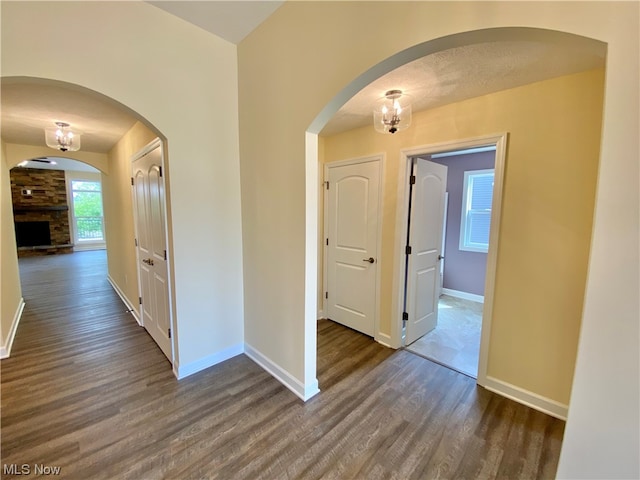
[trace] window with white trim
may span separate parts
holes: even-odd
[[[76,239],[76,243],[81,244],[87,242],[104,242],[103,210],[102,205],[101,182],[82,179],[71,179],[72,203],[74,227]]]
[[[459,249],[464,251],[481,252],[487,253],[488,251],[494,176],[494,169],[466,171],[464,175],[463,195],[462,204],[460,238]]]

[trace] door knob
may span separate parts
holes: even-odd
[[[154,263],[153,259],[149,258],[150,259],[145,259],[141,260],[144,261],[142,262],[148,265],[153,266],[154,264]]]
[[[438,255],[438,260],[443,260],[445,257],[441,255]]]
[[[375,261],[376,260],[372,257],[367,258],[369,259],[363,259],[364,262],[367,262],[373,264]]]

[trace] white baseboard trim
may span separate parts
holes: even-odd
[[[138,325],[142,326],[142,323],[139,317],[139,315],[136,309],[126,296],[117,285],[113,279],[107,274],[107,278],[110,284],[127,308],[138,324]]]
[[[487,376],[486,383],[482,386],[486,389],[549,415],[566,421],[568,412],[568,405],[550,399],[508,383],[497,379],[493,377]]]
[[[324,311],[323,310],[319,310],[317,314],[317,320],[320,320],[325,319]]]
[[[24,298],[21,297],[10,328],[7,338],[5,342],[0,348],[0,359],[4,359],[9,357],[10,355],[13,343],[17,329],[19,323],[25,306]]]
[[[484,296],[474,294],[445,288],[442,288],[442,293],[450,296],[458,298],[477,302],[484,303]]]
[[[320,392],[317,379],[306,386],[249,344],[245,343],[244,348],[245,354],[261,367],[269,373],[291,391],[305,402],[315,395]]]
[[[390,335],[384,334],[379,332],[374,338],[376,342],[377,342],[384,346],[389,348],[393,348],[391,345],[391,339]]]
[[[244,352],[244,346],[240,343],[227,348],[221,351],[205,357],[199,360],[181,366],[174,364],[173,371],[175,376],[179,380],[222,362],[223,362]]]

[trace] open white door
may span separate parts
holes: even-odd
[[[169,298],[169,286],[165,223],[164,180],[162,176],[162,145],[158,142],[157,146],[132,161],[133,192],[136,226],[139,280],[141,296],[140,317],[143,325],[170,361],[172,361]]]
[[[376,295],[378,226],[379,218],[380,160],[375,160],[345,165],[328,167],[327,231],[325,232],[327,245],[327,284],[326,301],[328,318],[370,336],[375,336]]]
[[[439,262],[441,258],[444,218],[444,207],[447,178],[447,167],[422,159],[414,159],[409,224],[409,243],[407,263],[406,292],[406,320],[405,345],[409,345],[436,327],[438,311],[438,302],[440,290],[440,269]]]

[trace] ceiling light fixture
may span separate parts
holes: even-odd
[[[45,138],[47,146],[64,152],[69,151],[76,151],[80,149],[80,136],[79,132],[73,132],[70,128],[70,124],[63,122],[55,122],[57,127],[48,129],[45,130]]]
[[[379,99],[373,113],[375,129],[381,133],[389,133],[393,134],[409,127],[411,123],[411,104],[408,95],[403,94],[401,90],[388,90],[383,97]]]

